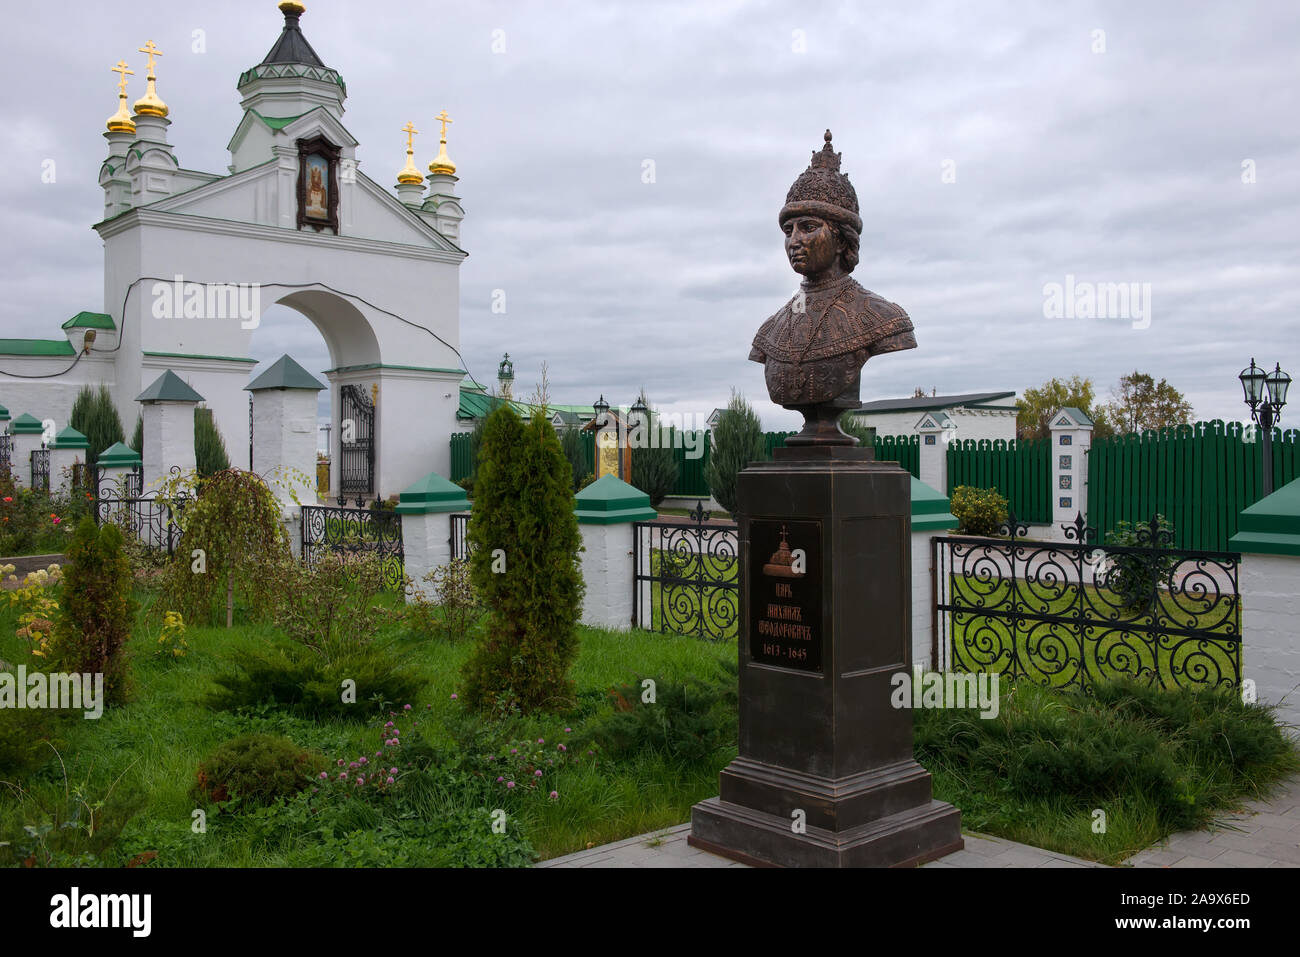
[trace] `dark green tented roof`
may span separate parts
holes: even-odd
[[[326,67],[301,31],[299,23],[300,13],[291,9],[284,11],[285,22],[280,35],[276,42],[261,62],[265,64],[282,63],[290,63],[321,67]]]
[[[245,387],[245,391],[257,391],[269,389],[295,389],[320,391],[326,388],[299,364],[286,354],[276,361],[267,369],[259,375]]]
[[[200,402],[204,401],[202,396],[170,370],[166,370],[161,376],[135,399],[141,402],[170,401]]]
[[[80,328],[88,328],[108,330],[116,330],[115,324],[109,314],[81,311],[61,325],[63,329]]]

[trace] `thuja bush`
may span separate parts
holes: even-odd
[[[192,794],[198,800],[214,803],[220,803],[237,798],[249,804],[267,804],[284,799],[307,787],[324,767],[324,758],[299,747],[285,737],[268,734],[251,734],[227,741],[220,745],[199,764]]]
[[[228,469],[215,474],[199,483],[197,497],[187,502],[179,514],[182,532],[175,557],[162,576],[165,601],[157,604],[179,612],[188,623],[214,623],[218,608],[223,607],[229,589],[246,601],[255,617],[270,617],[277,597],[275,568],[290,560],[289,542],[277,499],[259,475],[237,469]]]
[[[631,484],[649,496],[651,507],[657,507],[672,489],[678,478],[678,467],[672,446],[675,440],[675,428],[661,430],[655,416],[648,413],[649,421],[645,427],[634,427],[629,434],[629,441],[632,445],[631,456]],[[643,391],[640,396],[641,403],[650,407]]]
[[[994,489],[981,489],[968,486],[959,486],[952,490],[950,498],[950,512],[960,521],[960,532],[975,536],[995,536],[1008,517],[1008,501]]]
[[[89,444],[86,457],[88,465],[96,464],[98,454],[115,443],[124,441],[124,429],[108,386],[101,385],[96,388],[84,385],[76,396],[69,417],[69,425],[87,437]]]
[[[578,651],[577,626],[584,586],[578,564],[581,539],[573,507],[572,469],[548,420],[536,414],[526,426],[507,405],[497,408],[486,422],[477,478],[475,505],[468,528],[472,582],[488,612],[485,630],[463,670],[465,699],[472,707],[502,711],[556,710],[573,701],[573,687],[567,673]]]
[[[200,476],[205,478],[230,468],[229,457],[221,434],[215,422],[212,409],[197,405],[194,411],[196,468]]]
[[[120,531],[112,524],[99,527],[87,516],[77,527],[63,567],[63,584],[60,613],[54,627],[51,656],[52,670],[65,672],[100,673],[104,675],[105,696],[108,703],[121,703],[128,696],[130,675],[126,648],[137,606],[132,596],[133,575]]]
[[[744,398],[733,392],[728,407],[721,415],[712,436],[713,446],[709,462],[705,469],[705,479],[715,500],[728,512],[735,513],[737,473],[751,463],[762,459],[764,454],[764,439],[760,421]]]

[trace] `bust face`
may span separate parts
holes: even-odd
[[[824,276],[838,265],[840,252],[838,239],[832,225],[825,220],[811,216],[797,216],[789,219],[782,225],[785,236],[785,249],[793,270],[813,281]]]

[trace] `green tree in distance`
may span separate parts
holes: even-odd
[[[1093,416],[1104,433],[1124,434],[1172,427],[1191,423],[1193,409],[1182,393],[1163,379],[1156,383],[1152,376],[1136,371],[1121,378],[1117,387],[1112,390],[1110,401],[1096,409]]]
[[[1092,407],[1095,400],[1095,389],[1091,379],[1074,375],[1068,379],[1052,378],[1040,386],[1026,389],[1023,398],[1017,402],[1017,439],[1043,438],[1049,436],[1051,416],[1064,407],[1073,407],[1096,419]],[[1107,434],[1100,424],[1093,434],[1097,437]]]

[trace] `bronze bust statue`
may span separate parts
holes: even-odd
[[[766,383],[772,402],[804,414],[804,429],[787,440],[786,445],[857,445],[857,440],[839,430],[838,418],[845,409],[858,408],[861,368],[872,355],[916,348],[912,323],[903,309],[864,288],[849,276],[859,261],[859,239],[862,226],[856,193],[846,174],[839,172],[841,155],[832,150],[830,130],[826,130],[824,148],[813,153],[809,168],[794,181],[778,218],[785,235],[785,249],[793,269],[804,276],[799,293],[757,330],[749,359],[764,363]]]

